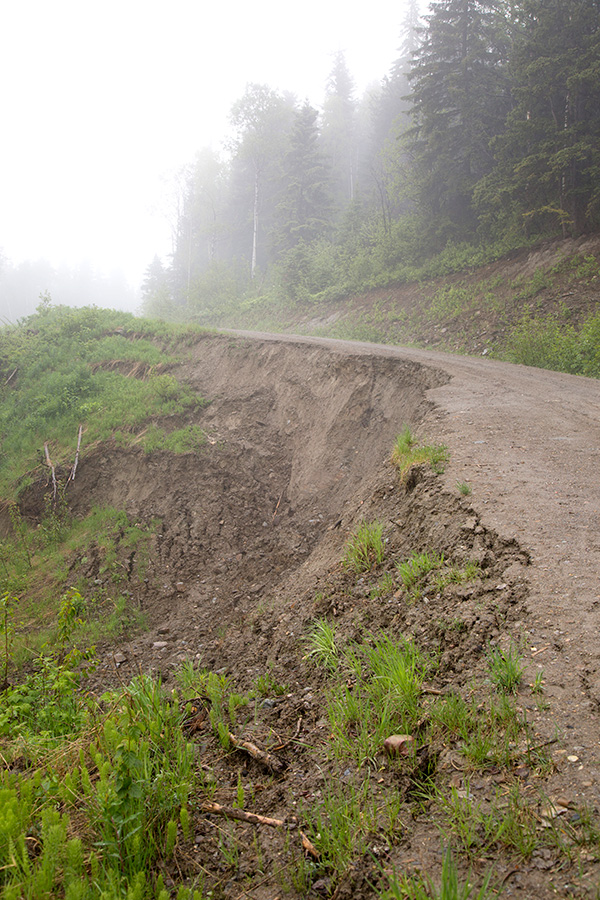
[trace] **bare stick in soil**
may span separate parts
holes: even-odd
[[[217,803],[208,801],[202,804],[201,808],[203,812],[212,814],[221,815],[227,818],[241,820],[253,824],[275,827],[296,828],[297,824],[293,822],[287,822],[283,820],[268,817],[253,813],[248,812],[238,808],[229,807],[225,807]]]
[[[284,763],[274,755],[257,747],[257,746],[248,741],[239,740],[233,734],[229,733],[229,738],[233,746],[237,749],[245,752],[258,762],[265,766],[268,770],[275,774],[282,772],[285,767]]]
[[[68,480],[74,481],[78,464],[83,429],[83,425],[80,424],[79,426],[77,446],[76,451],[74,463]]]
[[[57,483],[56,479],[55,470],[50,457],[48,448],[48,444],[46,441],[44,445],[45,456],[47,465],[50,467],[52,476],[53,488],[53,500],[56,501],[57,491]]]

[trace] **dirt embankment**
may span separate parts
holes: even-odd
[[[95,683],[98,688],[146,669],[161,673],[167,683],[185,658],[233,675],[241,690],[247,689],[267,668],[288,690],[244,727],[259,744],[278,733],[284,746],[301,719],[303,747],[283,751],[290,768],[284,780],[265,783],[259,807],[263,814],[285,816],[299,796],[318,798],[323,786],[307,749],[327,742],[320,677],[304,658],[307,626],[323,615],[336,622],[339,639],[345,642],[384,627],[393,635],[411,637],[439,658],[438,684],[469,692],[473,680],[484,681],[489,643],[520,647],[529,680],[541,672],[549,710],[535,703],[526,685],[517,700],[541,747],[560,738],[560,752],[578,761],[576,766],[560,755],[543,789],[566,803],[600,806],[598,723],[600,660],[596,637],[600,624],[600,484],[600,399],[597,382],[494,362],[399,348],[266,336],[203,337],[179,374],[213,402],[195,416],[210,438],[203,453],[178,456],[107,447],[83,456],[70,499],[73,511],[82,514],[94,503],[125,507],[132,519],[160,521],[151,545],[145,579],[129,583],[130,592],[148,617],[149,630],[102,648]],[[481,577],[409,603],[394,587],[380,589],[339,565],[349,533],[362,520],[382,522],[387,545],[383,574],[416,551],[440,552],[454,566],[478,563]],[[404,485],[388,461],[394,439],[406,422],[422,438],[447,444],[452,454],[444,475],[419,468]],[[394,864],[440,871],[439,834],[434,820],[422,815],[395,852]],[[555,897],[555,880],[533,863],[520,872],[508,861],[499,863],[498,874],[518,896]],[[99,556],[74,561],[72,575],[103,582]],[[214,766],[221,784],[236,785],[236,761],[219,757]],[[481,791],[502,791],[502,773],[480,780]],[[375,896],[372,892],[349,885],[347,896]],[[135,562],[121,548],[126,570],[135,572]],[[473,493],[462,496],[456,482],[468,483]],[[275,860],[283,850],[264,844]],[[31,492],[29,514],[38,501]],[[236,884],[224,896],[238,896]]]

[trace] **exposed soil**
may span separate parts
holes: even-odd
[[[475,678],[483,678],[488,643],[521,645],[529,669],[517,699],[541,743],[558,737],[544,791],[565,806],[600,807],[600,650],[597,637],[600,623],[600,392],[598,382],[490,361],[423,351],[304,338],[240,335],[201,338],[179,374],[213,402],[195,416],[211,438],[202,453],[176,456],[106,446],[84,455],[68,501],[77,515],[96,503],[125,507],[132,520],[160,519],[143,580],[135,577],[135,561],[122,550],[132,598],[148,615],[148,630],[99,649],[96,688],[127,680],[140,670],[160,672],[167,685],[184,658],[232,675],[243,691],[268,667],[288,692],[272,699],[244,724],[243,736],[265,747],[278,734],[286,772],[274,778],[237,752],[224,756],[208,730],[199,732],[202,759],[218,781],[216,800],[230,806],[239,777],[255,784],[254,812],[285,819],[299,803],[318,804],[325,772],[316,769],[307,748],[327,742],[328,725],[323,716],[323,675],[304,658],[307,626],[321,615],[334,620],[343,642],[383,627],[442,654],[436,688],[468,691]],[[383,522],[387,557],[378,575],[419,549],[437,551],[458,565],[475,559],[483,573],[475,582],[410,605],[395,592],[373,598],[369,582],[340,566],[347,536],[361,519]],[[262,864],[257,864],[253,825],[236,824],[244,853],[233,875],[216,852],[216,821],[199,816],[195,845],[188,856],[190,871],[206,870],[217,897],[262,899],[282,895],[287,845],[277,829],[260,829]],[[437,875],[441,864],[440,837],[434,818],[426,812],[403,818],[406,831],[395,847],[374,836],[377,849],[337,880],[321,879],[309,889],[287,884],[288,896],[374,897],[374,857],[405,872],[416,866]],[[598,881],[599,861],[592,855],[582,871],[542,855],[522,864],[499,859],[496,872],[507,897],[583,896]],[[447,444],[452,455],[443,476],[419,467],[403,485],[389,459],[395,436],[406,422],[424,440]],[[85,561],[73,560],[73,574],[102,581],[98,557],[91,553]],[[536,707],[528,685],[541,668],[549,711]],[[473,786],[483,798],[506,782],[496,772]],[[465,786],[454,766],[440,762],[441,781]],[[385,790],[393,776],[383,761],[372,790]],[[33,490],[23,512],[34,515],[39,496]],[[456,482],[468,482],[473,493],[463,498]]]

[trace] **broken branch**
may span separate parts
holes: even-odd
[[[282,761],[272,754],[259,748],[251,742],[240,740],[229,732],[229,738],[235,749],[242,750],[258,762],[265,766],[270,771],[275,774],[279,773],[286,767]]]

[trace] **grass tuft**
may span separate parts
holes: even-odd
[[[425,445],[419,446],[411,432],[409,426],[404,426],[402,432],[397,436],[391,458],[392,462],[398,470],[402,481],[405,481],[409,471],[415,465],[429,465],[437,475],[444,471],[444,467],[449,458],[448,448],[444,445]]]

